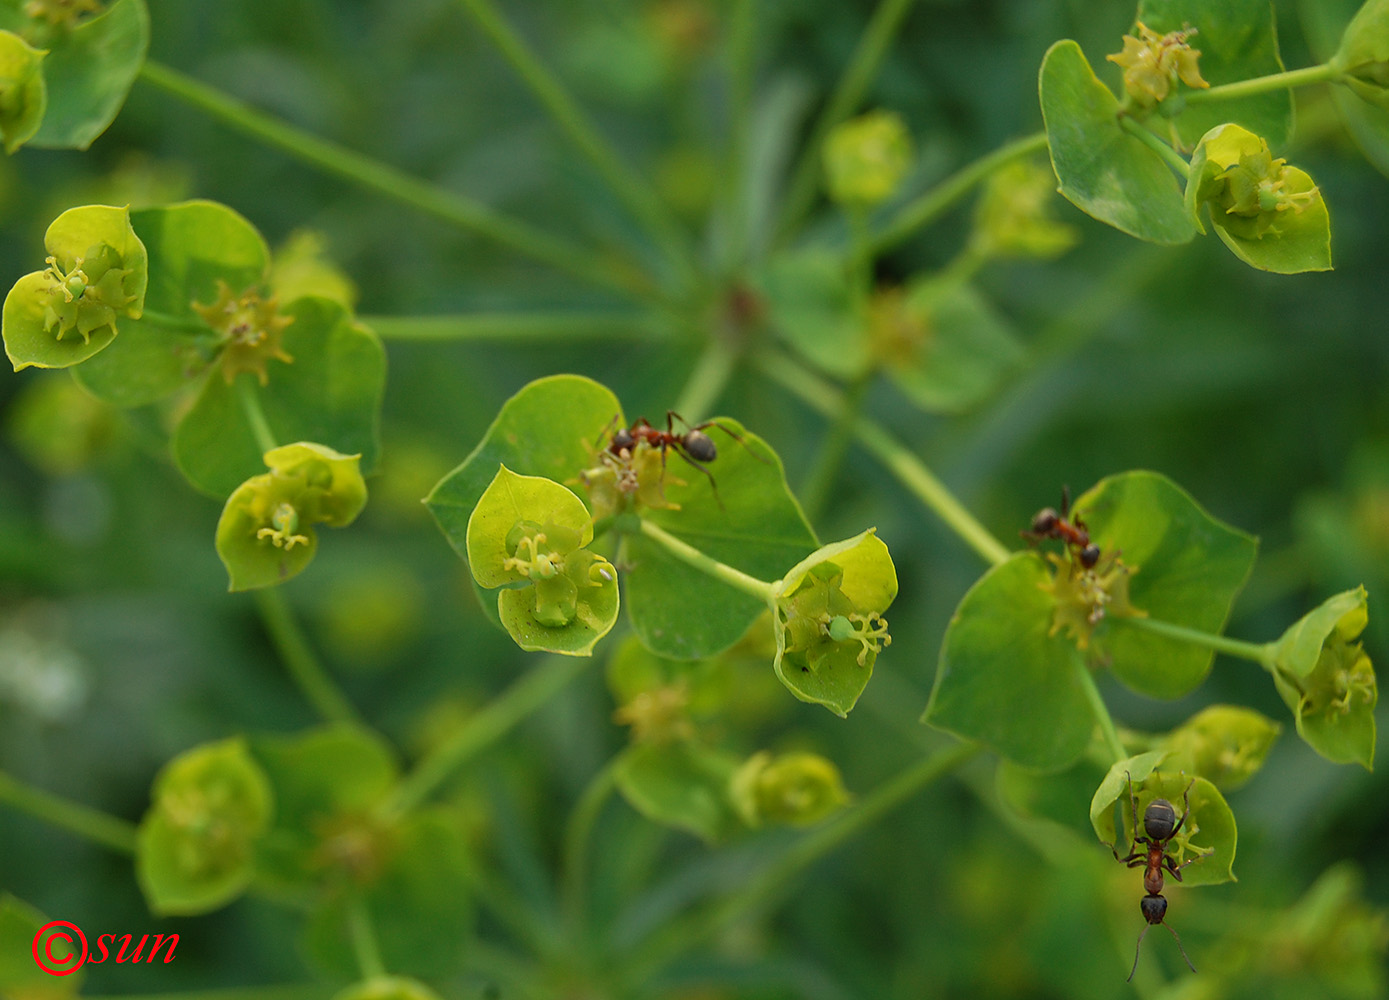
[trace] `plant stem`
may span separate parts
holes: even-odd
[[[298,621],[279,588],[268,587],[254,591],[254,597],[264,625],[292,678],[306,699],[323,719],[331,722],[356,723],[360,721],[356,711],[314,654]]]
[[[830,98],[811,130],[792,175],[779,231],[783,238],[792,235],[813,203],[820,177],[822,146],[829,132],[859,106],[889,47],[915,0],[880,0]]]
[[[1099,691],[1089,666],[1077,657],[1075,664],[1078,679],[1082,690],[1089,702],[1106,744],[1114,761],[1124,760],[1129,756],[1119,737],[1112,717]]]
[[[348,902],[348,919],[350,936],[353,950],[362,979],[378,978],[386,975],[386,970],[381,957],[377,935],[364,900],[358,895],[354,895]]]
[[[1122,619],[1126,625],[1206,648],[1261,665],[1266,669],[1271,669],[1273,664],[1273,644],[1258,644],[1204,632],[1183,626],[1149,618],[1137,617],[1127,617]]]
[[[388,818],[399,816],[421,805],[466,762],[502,737],[523,720],[546,703],[580,674],[591,661],[582,657],[553,656],[521,678],[466,721],[449,740],[433,750],[419,762],[383,808],[383,814]]]
[[[687,282],[695,276],[696,270],[686,239],[675,220],[654,192],[611,147],[560,82],[512,29],[490,0],[459,0],[479,25],[571,142],[594,166],[612,191],[647,228],[681,271]]]
[[[124,854],[134,854],[136,847],[136,825],[87,806],[69,801],[21,783],[0,770],[0,803],[5,803],[36,818]]]
[[[1190,167],[1189,162],[1174,149],[1132,118],[1126,115],[1118,119],[1122,128],[1138,139],[1159,155],[1183,182],[1189,177]]]
[[[904,206],[888,224],[872,241],[871,248],[874,255],[879,254],[899,244],[914,233],[937,219],[978,184],[984,181],[1002,166],[1047,148],[1046,132],[1038,132],[1007,144],[987,154],[962,168]]]
[[[270,428],[258,395],[256,382],[252,373],[244,372],[236,376],[236,393],[246,420],[259,449],[264,453],[274,450],[277,446],[276,439]]]
[[[593,829],[602,810],[615,788],[616,757],[605,764],[592,778],[573,808],[566,826],[564,841],[564,874],[563,901],[571,935],[576,945],[583,946],[585,916],[584,897],[587,888],[589,852]]]
[[[425,316],[391,316],[361,317],[360,321],[386,340],[431,342],[450,341],[483,342],[525,342],[607,340],[655,340],[665,334],[655,315],[629,312],[589,312],[573,311],[550,313],[504,312]]]
[[[396,168],[306,132],[160,63],[146,60],[140,72],[140,78],[221,121],[312,166],[500,244],[575,277],[646,301],[655,298],[655,291],[643,276],[599,262],[592,251],[500,213],[483,203],[420,180]]]
[[[1184,95],[1187,105],[1197,105],[1214,101],[1242,98],[1279,90],[1326,82],[1334,82],[1340,73],[1328,63],[1292,70],[1203,89],[1186,91]]]
[[[719,336],[715,335],[708,342],[696,362],[676,403],[675,412],[690,422],[698,422],[717,402],[734,370],[738,357],[737,352]]]
[[[804,835],[736,893],[657,931],[635,961],[624,970],[634,982],[644,982],[675,958],[704,941],[720,929],[760,907],[768,906],[793,878],[861,832],[872,826],[934,781],[963,765],[981,749],[976,745],[962,744],[936,753],[913,764],[824,825]]]
[[[864,400],[876,374],[872,369],[851,382],[841,397],[841,405],[828,433],[819,450],[819,457],[799,492],[799,499],[806,518],[813,525],[824,510],[854,435]]]
[[[855,436],[907,489],[989,564],[996,565],[1005,561],[1012,555],[1003,544],[984,528],[912,452],[891,436],[887,430],[865,416],[859,416],[854,423]],[[833,419],[844,406],[842,393],[783,354],[766,352],[755,357],[758,367],[772,379],[808,405]]]
[[[640,519],[640,533],[660,544],[683,562],[730,586],[758,599],[770,603],[774,584],[753,577],[714,559],[645,519]]]

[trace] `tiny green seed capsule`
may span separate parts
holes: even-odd
[[[842,615],[838,615],[831,620],[828,626],[828,633],[831,639],[837,642],[844,642],[856,638],[856,630],[848,618]]]

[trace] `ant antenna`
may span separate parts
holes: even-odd
[[[1138,937],[1136,949],[1135,960],[1129,976],[1126,981],[1130,982],[1135,974],[1141,951],[1141,945],[1147,931],[1151,925],[1145,924]]]
[[[1141,952],[1141,944],[1151,924],[1146,924],[1139,934],[1136,947],[1135,960],[1129,976],[1126,981],[1131,982],[1136,970]],[[1180,952],[1184,960],[1193,973],[1197,971],[1187,955],[1176,931],[1164,921],[1162,925],[1170,932],[1176,941]]]

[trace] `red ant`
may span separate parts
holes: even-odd
[[[1125,772],[1128,779],[1133,827],[1133,838],[1129,855],[1121,859],[1112,844],[1111,849],[1115,858],[1130,867],[1144,866],[1144,886],[1146,894],[1140,901],[1141,912],[1147,923],[1139,935],[1134,964],[1128,978],[1130,982],[1136,971],[1143,938],[1150,927],[1162,923],[1172,934],[1184,959],[1194,973],[1196,969],[1186,954],[1176,931],[1164,922],[1168,902],[1161,893],[1164,885],[1164,869],[1178,881],[1182,882],[1181,869],[1208,856],[1210,852],[1197,855],[1180,864],[1166,850],[1190,815],[1189,792],[1195,779],[1189,782],[1183,794],[1184,810],[1179,819],[1174,808],[1166,799],[1155,799],[1146,808],[1143,815],[1144,836],[1139,836],[1137,805],[1131,774]],[[1142,850],[1137,849],[1139,844],[1145,845]]]
[[[644,417],[638,419],[629,427],[615,429],[604,451],[620,460],[629,459],[638,444],[643,443],[661,452],[662,479],[665,471],[667,452],[673,450],[691,466],[704,474],[709,481],[716,502],[723,508],[714,477],[706,466],[717,458],[718,451],[713,439],[704,432],[707,428],[716,427],[747,447],[742,438],[727,427],[713,420],[693,426],[673,411],[667,410],[667,429],[663,431],[655,427]],[[673,429],[677,420],[687,429],[679,434]],[[749,449],[754,458],[765,463],[765,459]]]
[[[1091,542],[1087,527],[1077,514],[1068,517],[1070,506],[1069,488],[1063,486],[1061,513],[1049,507],[1040,511],[1034,516],[1030,530],[1020,532],[1021,536],[1034,543],[1048,538],[1062,541],[1075,555],[1081,566],[1086,569],[1093,569],[1102,554],[1100,548]]]

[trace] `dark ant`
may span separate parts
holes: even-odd
[[[1077,514],[1068,517],[1070,506],[1069,488],[1063,486],[1061,512],[1049,507],[1040,511],[1034,516],[1030,530],[1020,532],[1021,536],[1034,543],[1048,538],[1062,541],[1069,549],[1073,550],[1080,565],[1086,569],[1093,569],[1101,557],[1101,549],[1091,542],[1087,527]]]
[[[1137,805],[1131,774],[1125,772],[1128,779],[1133,827],[1133,838],[1129,855],[1121,859],[1112,844],[1111,849],[1115,858],[1131,868],[1143,866],[1145,895],[1140,901],[1141,912],[1147,923],[1139,935],[1134,964],[1127,981],[1131,981],[1136,971],[1142,942],[1150,926],[1162,924],[1171,932],[1187,965],[1195,972],[1195,968],[1186,954],[1176,931],[1164,922],[1168,902],[1162,894],[1165,868],[1178,882],[1182,882],[1181,869],[1208,856],[1210,852],[1197,855],[1178,865],[1174,856],[1167,853],[1168,846],[1188,819],[1190,811],[1189,792],[1195,779],[1189,782],[1183,794],[1184,810],[1179,819],[1171,803],[1161,798],[1153,800],[1146,808],[1143,815],[1144,836],[1139,836]],[[1145,845],[1142,850],[1137,849],[1139,844]]]
[[[706,466],[717,458],[718,451],[713,439],[704,432],[708,427],[716,427],[747,447],[741,436],[716,421],[710,421],[697,425],[691,425],[673,411],[667,410],[667,428],[663,431],[655,427],[644,417],[638,419],[630,427],[615,429],[604,451],[620,460],[630,458],[637,445],[643,442],[661,453],[662,479],[665,471],[667,453],[672,450],[709,480],[715,500],[723,508],[714,477]],[[687,429],[682,433],[675,432],[674,425],[677,420]],[[754,458],[765,463],[765,459],[749,449]]]

